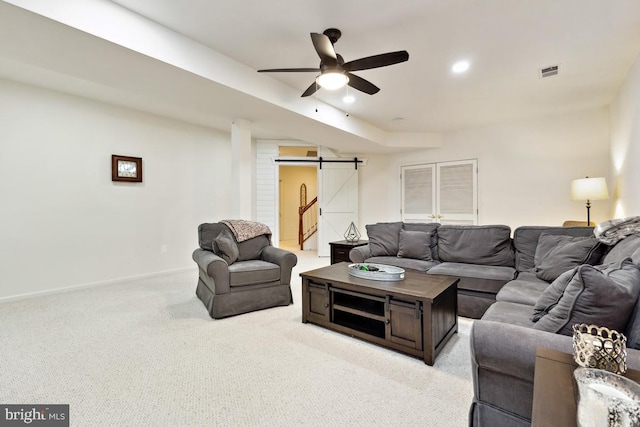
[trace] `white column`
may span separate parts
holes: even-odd
[[[251,123],[243,119],[235,119],[232,124],[231,136],[232,148],[232,174],[231,178],[232,200],[232,212],[234,219],[239,219],[252,220],[252,197],[253,193],[252,172],[253,160],[252,155],[251,132]]]

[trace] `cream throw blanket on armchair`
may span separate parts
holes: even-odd
[[[222,220],[221,223],[226,225],[233,233],[238,243],[242,242],[261,235],[266,235],[271,241],[271,231],[268,226],[262,223],[244,220]]]

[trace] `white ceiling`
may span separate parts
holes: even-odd
[[[418,132],[451,130],[533,116],[561,113],[608,104],[640,51],[640,0],[406,0],[394,2],[386,0],[325,0],[321,1],[273,0],[268,1],[242,0],[215,2],[208,0],[115,0],[115,2],[204,44],[255,69],[286,67],[316,67],[319,62],[308,34],[334,27],[342,30],[342,37],[334,47],[347,61],[388,51],[407,50],[411,56],[407,63],[355,73],[381,87],[381,92],[372,96],[358,92],[349,112],[383,129]],[[313,73],[283,74],[271,75],[302,93],[313,81]],[[452,75],[450,66],[459,59],[469,59],[472,68],[464,76]],[[347,108],[340,99],[344,95],[320,90],[319,98],[341,109]],[[540,80],[537,69],[560,63],[561,71],[557,77]]]
[[[525,118],[562,113],[608,105],[640,51],[640,0],[407,0],[399,2],[384,0],[329,0],[306,2],[295,0],[241,0],[214,2],[207,0],[94,0],[77,3],[72,0],[7,0],[0,3],[0,76],[19,80],[227,130],[232,119],[242,117],[252,120],[255,137],[299,139],[353,152],[373,152],[416,147],[431,134]],[[244,65],[243,89],[176,65],[99,35],[107,28],[121,26],[128,33],[136,22],[101,22],[81,16],[88,8],[117,3]],[[264,68],[316,67],[319,62],[308,33],[338,27],[343,33],[335,48],[347,61],[394,50],[408,50],[409,62],[355,73],[382,88],[373,96],[351,90],[357,101],[348,107],[341,99],[345,92],[318,91],[319,105],[331,104],[343,119],[330,123],[313,116],[314,100],[298,97],[313,80],[313,73],[261,74],[253,71]],[[469,59],[472,68],[464,75],[452,75],[449,67],[459,59]],[[231,62],[202,51],[207,60],[238,75]],[[540,80],[538,68],[560,64],[560,75]],[[51,18],[47,19],[24,14],[9,3]],[[272,84],[275,96],[265,96],[264,83]]]

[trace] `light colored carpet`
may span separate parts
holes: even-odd
[[[0,304],[0,403],[70,404],[71,426],[279,426],[299,425],[320,426],[368,425],[466,426],[472,392],[468,339],[471,320],[460,318],[459,334],[453,337],[430,368],[420,360],[309,324],[301,324],[301,289],[299,273],[329,263],[308,252],[298,252],[301,261],[294,271],[292,283],[295,304],[215,321],[209,318],[204,307],[194,294],[198,272],[177,274],[4,303]]]

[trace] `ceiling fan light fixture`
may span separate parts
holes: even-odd
[[[325,72],[319,75],[316,79],[317,84],[323,88],[329,90],[336,90],[345,86],[349,81],[348,76],[342,72],[336,71],[331,71],[329,72]]]

